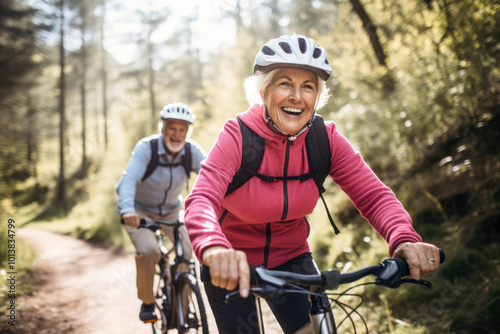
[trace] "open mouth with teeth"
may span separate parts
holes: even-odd
[[[304,113],[304,109],[293,108],[289,107],[282,107],[281,110],[285,113],[289,115],[300,115],[303,111]]]

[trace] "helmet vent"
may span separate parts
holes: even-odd
[[[193,124],[196,118],[191,108],[184,104],[180,103],[173,103],[167,105],[161,110],[160,115],[163,120],[170,119],[175,119],[187,121],[188,123]]]
[[[267,55],[271,56],[275,55],[275,53],[272,49],[267,46],[264,46],[262,49],[262,53],[266,54]]]
[[[307,50],[307,45],[304,38],[299,38],[298,41],[300,50],[302,54],[305,54]]]
[[[253,70],[253,75],[260,75],[279,68],[296,68],[309,70],[320,76],[322,80],[326,81],[330,76],[332,69],[328,61],[326,50],[317,44],[311,39],[301,35],[295,34],[291,36],[287,35],[283,35],[278,38],[272,39],[263,45],[255,58]]]
[[[290,54],[292,54],[292,52],[289,44],[285,42],[280,42],[279,45],[285,53]]]
[[[318,58],[320,57],[322,53],[321,49],[317,48],[316,47],[313,53],[313,58],[317,59]]]

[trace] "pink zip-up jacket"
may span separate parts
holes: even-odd
[[[290,260],[299,255],[311,251],[307,239],[311,227],[306,216],[312,212],[319,198],[319,192],[313,180],[294,180],[266,182],[256,177],[252,178],[231,194],[225,196],[229,184],[240,167],[242,154],[242,137],[237,119],[231,119],[226,122],[202,167],[191,193],[185,200],[185,222],[195,253],[201,262],[203,250],[208,247],[217,245],[244,251],[250,264],[273,268]],[[390,256],[400,243],[423,241],[413,228],[411,218],[390,189],[381,182],[347,140],[337,130],[334,122],[325,122],[330,141],[332,155],[330,175],[336,184],[346,193],[363,216],[389,244]],[[262,105],[255,105],[238,117],[255,132],[265,139],[265,153],[258,173],[270,176],[283,176],[286,168],[288,176],[302,175],[309,171],[305,145],[306,131],[292,142],[268,128],[264,118]]]

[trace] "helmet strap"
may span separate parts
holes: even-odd
[[[308,122],[304,125],[304,127],[299,130],[296,134],[292,135],[284,133],[276,124],[269,115],[267,111],[267,107],[264,103],[263,106],[263,115],[269,128],[275,132],[282,135],[287,136],[288,141],[293,141],[310,127],[316,115],[315,111],[312,116]]]

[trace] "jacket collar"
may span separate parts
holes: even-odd
[[[261,104],[256,104],[251,107],[245,112],[237,115],[246,125],[260,136],[266,140],[279,142],[278,141],[284,142],[288,139],[286,135],[279,134],[275,132],[269,128],[266,121],[264,117],[264,106]],[[294,141],[295,145],[304,142],[308,129],[300,135]]]
[[[172,155],[168,153],[165,147],[164,142],[164,138],[163,134],[160,134],[158,138],[159,142],[158,148],[158,152],[157,152],[159,156],[163,155],[169,160],[167,161],[174,162],[176,160],[181,159],[182,156],[185,155],[185,145],[181,150],[178,154],[177,154],[175,159],[172,161]]]

